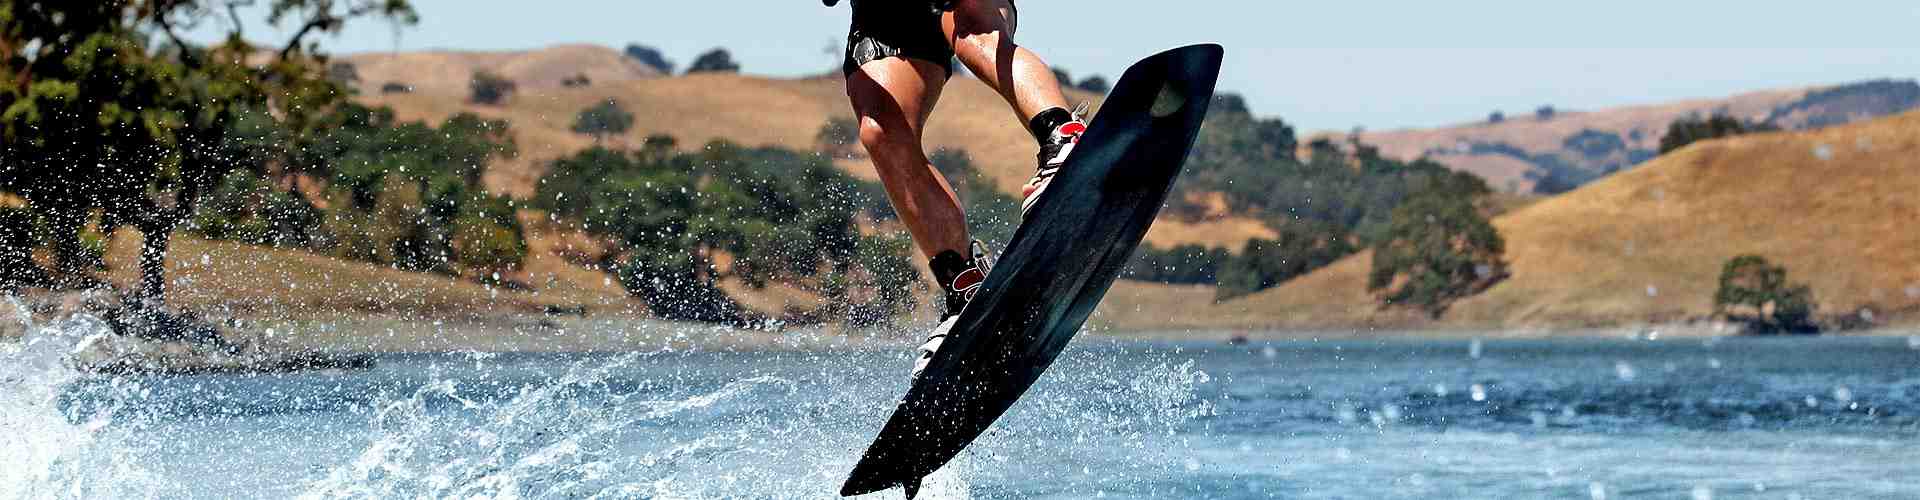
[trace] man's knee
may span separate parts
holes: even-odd
[[[889,126],[872,117],[862,117],[859,124],[859,137],[861,142],[871,155],[877,158],[893,158],[908,154],[920,148],[919,140],[912,131],[903,126]]]
[[[1010,36],[1014,30],[1015,16],[1011,3],[1006,0],[958,0],[952,13],[952,22],[949,35],[954,39],[956,45],[964,43],[978,47],[990,47],[997,46],[1001,39]]]

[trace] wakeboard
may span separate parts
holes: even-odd
[[[1192,147],[1213,96],[1224,52],[1220,45],[1208,44],[1177,48],[1147,58],[1129,68],[1112,89],[1064,167],[1026,215],[979,292],[963,310],[954,328],[861,458],[840,492],[846,497],[902,487],[910,500],[916,495],[922,479],[949,462],[1007,411],[1041,376],[1087,320],[1135,251],[1163,204]]]

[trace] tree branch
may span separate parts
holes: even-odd
[[[310,18],[302,26],[283,47],[279,54],[280,60],[285,60],[293,51],[298,49],[306,37],[310,35],[314,30],[331,31],[336,29],[350,19],[362,17],[380,10],[380,6],[376,4],[366,4],[351,8],[343,15],[337,16],[328,11],[318,11]]]
[[[169,7],[155,13],[154,16],[156,23],[180,52],[182,63],[189,68],[196,69],[202,67],[202,62],[193,51],[176,32],[168,17],[171,12],[171,5]]]

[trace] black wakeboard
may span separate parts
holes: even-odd
[[[841,492],[843,496],[866,494],[900,486],[913,498],[922,479],[950,461],[1001,416],[1034,384],[1083,325],[1117,277],[1160,210],[1194,142],[1211,101],[1224,52],[1218,44],[1181,47],[1149,57],[1129,68],[1116,84],[1065,165],[1026,216],[980,290],[959,316],[958,322],[851,473]]]

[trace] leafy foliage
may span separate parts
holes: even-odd
[[[493,72],[484,70],[475,71],[470,80],[470,101],[477,104],[498,105],[504,102],[512,93],[516,92],[518,87],[517,83]]]
[[[707,72],[715,72],[736,73],[742,68],[732,58],[730,52],[723,48],[715,48],[698,56],[689,66],[686,70],[687,74]]]
[[[672,75],[675,71],[675,63],[664,56],[662,52],[655,48],[639,44],[628,44],[623,51],[625,55],[653,68],[663,75]]]
[[[905,246],[892,239],[861,235],[856,219],[876,203],[867,196],[876,190],[834,168],[825,158],[777,148],[746,148],[718,140],[695,152],[679,152],[673,139],[656,135],[638,150],[626,151],[595,147],[556,161],[537,189],[537,204],[554,215],[578,222],[585,231],[613,242],[620,251],[602,266],[616,275],[629,292],[644,299],[655,313],[667,318],[733,323],[749,319],[718,285],[730,278],[756,288],[778,279],[820,290],[838,315],[860,310],[888,318],[914,306],[912,295],[894,292],[912,289],[898,279],[905,262]]]
[[[615,100],[610,98],[579,112],[570,128],[572,132],[593,136],[597,144],[610,135],[616,136],[625,134],[634,124],[634,115],[621,107]]]
[[[1122,271],[1122,278],[1176,284],[1216,284],[1222,264],[1234,257],[1224,248],[1209,248],[1196,244],[1186,244],[1163,250],[1143,245],[1136,251],[1134,257]]]
[[[840,158],[853,157],[860,149],[854,147],[859,141],[859,126],[857,120],[851,117],[830,117],[815,135],[815,144],[818,151],[831,157]]]
[[[1660,142],[1659,153],[1664,154],[1677,150],[1698,141],[1727,137],[1757,132],[1778,131],[1773,125],[1747,123],[1727,115],[1715,115],[1709,118],[1703,119],[1696,117],[1682,118],[1672,123]]]
[[[299,192],[275,189],[264,177],[254,172],[236,171],[230,173],[197,209],[190,228],[209,239],[235,240],[252,244],[299,248],[306,248],[314,244],[312,237],[320,228],[322,213]]]
[[[1281,228],[1279,237],[1271,240],[1261,239],[1250,240],[1239,254],[1228,260],[1221,266],[1216,298],[1223,301],[1270,288],[1312,271],[1326,266],[1354,252],[1355,248],[1342,233],[1321,223],[1303,222]]]
[[[963,150],[942,148],[929,155],[929,159],[954,190],[960,200],[972,236],[994,246],[1010,241],[1022,218],[1019,200],[997,189],[974,164],[969,154]]]
[[[1774,265],[1762,256],[1749,254],[1734,257],[1724,264],[1714,299],[1716,312],[1746,322],[1752,331],[1765,334],[1786,333],[1817,333],[1819,328],[1812,320],[1816,304],[1810,287],[1800,283],[1789,283],[1785,266]],[[1739,314],[1737,308],[1751,308],[1747,314]]]
[[[1210,274],[1219,285],[1218,298],[1225,300],[1266,289],[1325,266],[1364,247],[1391,237],[1390,219],[1394,209],[1420,190],[1443,190],[1470,199],[1488,191],[1483,182],[1469,174],[1457,173],[1426,159],[1404,162],[1386,158],[1353,134],[1344,145],[1321,139],[1309,144],[1305,160],[1298,156],[1300,145],[1292,127],[1281,120],[1257,118],[1248,111],[1244,100],[1233,94],[1221,94],[1214,105],[1179,183],[1175,186],[1167,214],[1197,220],[1225,213],[1252,214],[1280,233],[1277,238],[1252,240],[1236,255],[1221,249],[1180,248],[1167,252],[1148,250],[1139,253],[1131,264],[1135,277],[1178,283],[1198,282]]]
[[[1803,98],[1776,108],[1761,123],[1778,124],[1799,114],[1806,113],[1800,125],[1805,128],[1817,128],[1849,122],[1861,116],[1882,116],[1908,110],[1920,105],[1920,84],[1912,80],[1876,79],[1811,91]]]
[[[349,94],[328,76],[350,79],[308,45],[310,34],[336,33],[351,20],[379,16],[406,25],[418,20],[406,1],[277,0],[270,5],[267,22],[296,21],[293,33],[270,59],[249,60],[258,50],[242,39],[236,22],[220,43],[206,48],[185,42],[177,28],[201,25],[212,16],[229,14],[220,2],[190,0],[91,2],[16,1],[0,2],[0,82],[0,133],[0,188],[25,198],[40,224],[39,240],[53,249],[56,275],[86,282],[88,270],[82,227],[98,227],[103,233],[128,224],[142,232],[140,296],[154,300],[163,299],[165,253],[172,230],[191,216],[202,195],[235,169],[264,170],[289,156],[285,153],[316,128],[315,117],[328,112]]]
[[[1080,89],[1095,93],[1104,94],[1111,90],[1111,84],[1105,76],[1097,75],[1091,75],[1081,80],[1075,86]]]
[[[348,103],[324,118],[330,125],[303,148],[298,158],[309,166],[306,172],[326,176],[326,190],[316,194],[330,201],[325,211],[315,207],[300,190],[277,190],[259,173],[239,170],[230,174],[196,213],[192,229],[206,237],[299,248],[415,271],[484,276],[517,268],[526,256],[524,237],[510,200],[490,194],[481,185],[480,176],[492,159],[515,153],[508,123],[462,113],[449,118],[436,128],[419,122],[397,123],[391,110]]]
[[[1584,129],[1574,135],[1567,138],[1562,142],[1564,148],[1590,158],[1600,158],[1628,149],[1627,143],[1617,133],[1607,132],[1591,129]]]
[[[1367,288],[1379,293],[1384,305],[1408,305],[1418,307],[1438,318],[1454,300],[1473,294],[1508,275],[1504,260],[1504,241],[1473,201],[1490,191],[1478,178],[1460,175],[1441,179],[1415,194],[1394,210],[1384,237],[1371,245],[1374,252]]]

